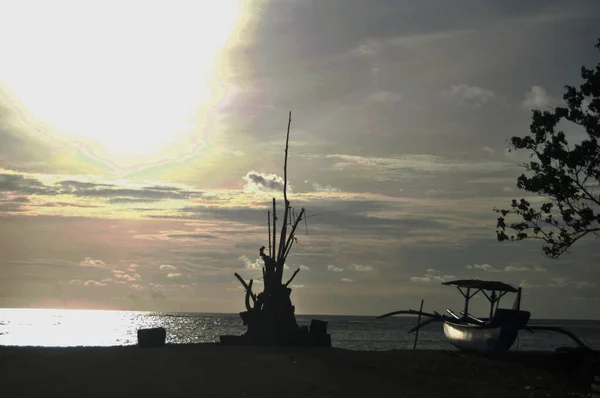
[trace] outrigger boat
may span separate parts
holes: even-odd
[[[419,324],[408,332],[410,333],[434,322],[443,322],[443,328],[446,339],[454,346],[462,351],[486,353],[507,351],[514,343],[520,330],[526,330],[533,333],[534,330],[540,330],[553,331],[565,334],[574,340],[582,349],[590,350],[575,335],[559,327],[547,326],[528,326],[531,313],[520,309],[522,289],[511,286],[502,282],[469,279],[444,282],[441,284],[456,287],[465,299],[463,310],[459,312],[460,316],[448,308],[447,315],[436,312],[430,313],[412,310],[403,310],[391,312],[377,317],[379,319],[400,314],[406,314],[419,315]],[[490,301],[489,318],[479,318],[469,314],[469,301],[480,292]],[[498,308],[500,299],[508,293],[517,293],[512,309]],[[430,318],[421,324],[420,320],[421,315]]]

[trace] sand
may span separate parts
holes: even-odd
[[[494,359],[452,351],[404,351],[366,352],[319,348],[236,347],[213,344],[190,345],[170,345],[160,348],[117,347],[101,348],[62,348],[0,347],[0,391],[3,397],[277,397],[396,397],[559,397],[582,396],[590,391],[590,380],[579,359],[569,364],[565,357],[552,353],[534,353],[516,352]]]

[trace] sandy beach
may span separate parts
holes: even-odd
[[[450,351],[403,351],[369,352],[334,349],[308,349],[281,347],[234,347],[215,344],[172,345],[161,348],[116,347],[102,348],[62,348],[0,347],[0,376],[3,397],[266,397],[512,397],[568,397],[589,392],[589,379],[579,360],[569,364],[564,357],[554,353],[513,352],[501,358],[492,359]]]

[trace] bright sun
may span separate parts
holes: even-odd
[[[212,101],[209,87],[213,74],[218,69],[217,56],[226,44],[239,16],[238,0],[208,0],[160,2],[140,1],[56,1],[16,1],[3,5],[0,17],[0,37],[4,38],[1,50],[0,82],[37,121],[62,133],[98,141],[112,154],[122,156],[149,154],[190,131],[193,114],[199,107]]]

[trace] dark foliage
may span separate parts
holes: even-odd
[[[584,81],[579,88],[567,86],[563,96],[566,106],[558,107],[550,111],[534,110],[530,127],[530,134],[524,137],[512,137],[509,142],[511,150],[525,150],[529,152],[531,161],[524,164],[527,173],[520,176],[517,181],[518,188],[541,196],[545,199],[538,208],[525,199],[517,200],[513,199],[509,209],[494,209],[499,215],[497,226],[498,241],[532,239],[539,239],[544,241],[543,253],[550,258],[557,258],[571,247],[576,241],[587,236],[600,236],[600,148],[598,142],[600,135],[600,63],[593,69],[581,68],[581,75]],[[581,143],[569,146],[565,133],[559,128],[559,122],[570,122],[583,128],[587,136]],[[513,222],[507,221],[509,217],[518,219]],[[514,234],[506,234],[507,230],[513,230]],[[600,49],[600,38],[595,48]]]

